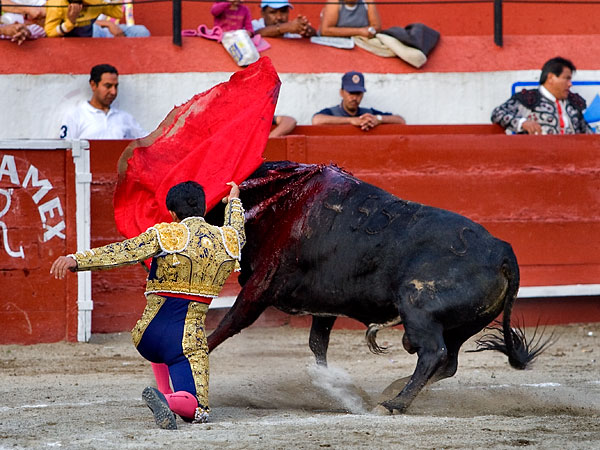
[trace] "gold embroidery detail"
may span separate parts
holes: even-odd
[[[188,218],[183,221],[190,233],[189,245],[183,251],[176,254],[156,257],[156,269],[155,276],[147,282],[147,292],[163,292],[182,293],[212,297],[218,296],[224,283],[235,268],[235,259],[227,252],[222,234],[222,228],[210,225],[200,218]],[[177,264],[173,261],[177,257]]]
[[[229,255],[236,259],[240,259],[240,251],[237,233],[233,228],[229,227],[223,227],[222,230],[223,230],[224,244]]]
[[[211,297],[218,296],[224,283],[235,268],[241,249],[245,243],[244,220],[244,213],[239,199],[234,199],[226,206],[223,229],[204,222],[204,218],[194,217],[184,219],[181,223],[165,224],[158,224],[134,238],[74,255],[78,264],[78,270],[87,270],[116,267],[120,265],[131,264],[155,256],[153,263],[156,267],[147,283],[146,290],[147,295],[162,292],[179,293]],[[168,254],[161,254],[161,250],[165,250]]]
[[[82,252],[79,252],[73,255],[78,263],[77,270],[91,270],[103,268],[113,268],[142,261],[155,255],[160,251],[156,230],[150,229],[136,237],[104,246]]]
[[[133,343],[137,347],[141,340],[145,331],[149,324],[155,317],[166,300],[164,297],[150,293],[147,297],[147,303],[142,315],[131,332]]]
[[[196,389],[196,396],[200,406],[207,412],[210,412],[208,400],[209,376],[209,362],[208,349],[204,326],[205,317],[209,306],[200,302],[189,301],[188,310],[185,321],[182,342],[183,353],[189,362]]]
[[[169,253],[180,252],[185,249],[189,241],[189,236],[190,234],[188,228],[182,223],[173,222],[171,223],[161,223],[154,226],[157,230],[159,234],[159,240],[162,250]]]

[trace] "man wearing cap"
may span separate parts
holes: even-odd
[[[316,31],[305,16],[299,15],[293,21],[289,21],[289,10],[294,8],[287,0],[263,0],[261,3],[261,18],[252,21],[254,32],[259,34],[264,37],[274,37],[295,38],[310,37],[316,35]]]
[[[340,90],[340,94],[342,98],[341,104],[330,108],[326,108],[318,112],[312,117],[312,125],[339,124],[351,124],[360,128],[364,131],[368,131],[383,123],[405,124],[403,117],[371,108],[363,108],[359,106],[366,91],[364,84],[364,77],[361,72],[352,71],[345,74],[342,78],[342,86]]]

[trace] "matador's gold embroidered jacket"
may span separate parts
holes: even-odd
[[[216,297],[239,260],[242,248],[245,243],[244,220],[244,212],[240,199],[234,198],[228,204],[225,210],[224,227],[219,227],[208,224],[202,217],[190,217],[178,222],[156,224],[137,237],[71,255],[77,262],[77,271],[113,268],[138,262],[153,257],[152,263],[146,286],[146,293],[169,293],[208,297]]]

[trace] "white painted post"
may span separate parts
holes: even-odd
[[[72,148],[72,154],[75,166],[76,186],[76,216],[77,238],[77,251],[89,250],[91,241],[90,237],[91,231],[90,205],[91,201],[90,186],[92,178],[90,170],[89,141],[71,140]],[[79,342],[87,342],[91,337],[91,325],[93,305],[92,297],[91,272],[89,271],[77,272],[78,280],[78,327],[77,338]]]

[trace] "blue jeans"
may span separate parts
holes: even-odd
[[[132,25],[118,24],[123,31],[126,37],[146,37],[150,36],[150,32],[145,26],[141,25]],[[100,27],[100,26],[94,23],[93,26],[93,37],[106,38],[112,38],[114,37],[107,28]]]

